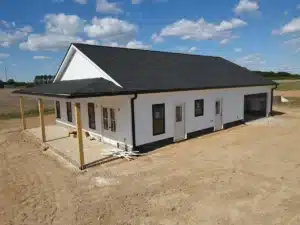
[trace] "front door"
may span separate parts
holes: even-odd
[[[185,139],[185,109],[184,104],[180,104],[175,106],[175,125],[174,140],[177,141]]]
[[[222,129],[223,128],[222,115],[222,101],[223,100],[219,99],[215,101],[215,125],[214,130],[217,131]]]

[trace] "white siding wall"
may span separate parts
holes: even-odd
[[[76,52],[69,64],[65,70],[63,75],[62,76],[61,80],[76,80],[80,79],[97,78],[103,78],[110,81],[115,82],[114,80],[98,67],[94,65],[81,53],[77,51]]]
[[[131,96],[116,96],[112,97],[93,98],[70,100],[55,99],[60,102],[61,114],[61,119],[56,119],[57,123],[75,127],[76,123],[75,118],[74,107],[74,103],[76,102],[80,103],[82,122],[83,129],[90,132],[93,136],[97,136],[101,137],[104,142],[109,143],[116,146],[118,143],[127,144],[131,149],[132,145],[131,120],[131,113],[130,102]],[[106,107],[115,109],[116,117],[116,132],[114,132],[103,130],[102,117],[102,107]],[[95,103],[95,108],[96,130],[89,129],[88,116],[88,111],[87,106],[88,102]],[[67,117],[66,102],[69,101],[72,103],[72,110],[73,122],[71,123],[68,122]]]
[[[218,97],[223,99],[223,124],[243,119],[244,115],[244,95],[258,93],[268,93],[267,114],[270,112],[271,102],[271,87],[249,87],[245,88],[220,89],[210,90],[189,91],[181,92],[172,92],[164,93],[146,94],[138,95],[138,97],[135,101],[135,114],[136,136],[136,146],[172,137],[174,137],[174,132],[175,104],[181,103],[185,103],[185,110],[186,132],[188,133],[208,128],[214,126],[215,114],[215,101]],[[153,136],[152,123],[152,104],[165,103],[165,133],[157,136]],[[204,99],[204,116],[196,117],[194,115],[194,99]]]
[[[268,93],[267,110],[267,114],[270,114],[271,100],[271,87],[250,87],[246,88],[240,88],[192,91],[159,93],[153,94],[140,94],[135,101],[135,114],[136,144],[137,146],[148,143],[174,137],[175,104],[185,103],[185,121],[186,133],[197,131],[208,128],[214,127],[215,113],[215,100],[219,98],[223,98],[223,124],[243,119],[244,115],[244,95],[259,93]],[[66,100],[59,99],[61,107],[61,120],[57,120],[58,123],[63,123],[68,125],[75,126],[74,101],[81,103],[82,121],[84,130],[92,132],[101,137],[106,142],[113,144],[122,143],[132,147],[132,136],[130,100],[133,96],[113,96],[115,97],[92,98],[86,99],[72,100],[73,123],[67,123]],[[157,136],[153,136],[152,123],[152,104],[165,103],[165,133]],[[106,131],[102,129],[102,114],[101,107],[115,108],[117,123],[117,129],[116,133]],[[87,103],[89,102],[95,103],[96,125],[96,130],[90,130],[88,127],[88,120]],[[194,101],[197,99],[204,99],[204,116],[194,117]]]

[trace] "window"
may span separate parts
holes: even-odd
[[[94,130],[96,129],[95,116],[95,108],[94,103],[88,103],[88,111],[89,127],[90,129],[94,129]]]
[[[152,110],[153,126],[153,135],[159,135],[165,133],[165,105],[163,104],[156,104],[152,106]]]
[[[103,128],[106,130],[108,130],[108,108],[103,108],[102,112],[103,114]]]
[[[66,102],[67,114],[67,118],[68,122],[72,122],[72,109],[71,102]]]
[[[198,99],[200,100],[195,100],[195,117],[202,116],[204,115],[204,100],[202,99]]]
[[[216,115],[219,115],[220,113],[220,101],[216,101],[215,104],[215,111]]]
[[[115,114],[115,110],[111,108],[110,109],[110,127],[112,132],[116,132],[116,125]]]
[[[58,101],[56,101],[56,118],[60,119],[61,117],[60,104],[60,102]]]
[[[180,106],[176,106],[176,122],[181,122],[182,120],[182,107]]]

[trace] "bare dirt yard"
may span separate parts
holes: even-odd
[[[287,97],[300,97],[300,90],[293,90],[285,91],[275,90],[274,95],[282,96]]]
[[[20,111],[19,98],[18,96],[12,95],[12,92],[17,89],[0,89],[0,117],[7,114],[18,115],[19,111]],[[30,112],[37,111],[38,109],[37,100],[33,98],[25,98],[24,101],[24,107],[26,112]],[[53,108],[53,101],[45,101],[45,109],[49,109]]]
[[[43,152],[38,143],[19,130],[19,120],[0,120],[0,224],[60,224],[67,225],[76,224],[80,225],[91,224],[227,224],[273,224],[296,225],[300,224],[300,149],[299,145],[300,123],[300,108],[276,108],[286,114],[256,121],[251,124],[237,127],[165,147],[132,161],[120,160],[90,168],[85,172],[81,172],[63,159],[56,155],[50,150]],[[30,118],[28,124],[38,125],[38,118]],[[47,116],[48,123],[53,122],[53,117]]]

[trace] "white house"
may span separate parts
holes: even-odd
[[[64,126],[75,127],[74,104],[79,102],[83,129],[103,142],[125,149],[136,149],[142,151],[147,151],[174,142],[195,137],[230,127],[258,117],[268,117],[272,111],[273,89],[277,87],[275,83],[231,62],[219,57],[203,56],[143,50],[98,46],[82,44],[72,44],[69,49],[58,71],[53,84],[47,84],[21,90],[14,92],[23,95],[33,95],[51,98],[55,101],[56,109],[56,122]]]

